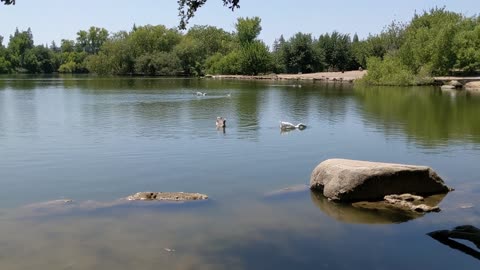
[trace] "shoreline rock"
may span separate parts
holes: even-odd
[[[469,82],[465,84],[465,89],[468,91],[480,93],[480,81],[471,81],[473,82]]]
[[[418,195],[430,195],[446,193],[452,190],[445,185],[443,180],[429,167],[423,166],[385,163],[342,159],[329,159],[319,164],[312,173],[310,183],[310,189],[323,192],[323,195],[331,200],[348,202],[371,201],[381,201],[387,195],[408,193]]]

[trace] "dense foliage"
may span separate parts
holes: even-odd
[[[392,47],[383,46],[384,50],[381,55],[371,55],[367,62],[369,71],[364,81],[371,84],[387,84],[410,85],[428,83],[431,76],[450,75],[458,73],[469,74],[477,72],[480,66],[480,17],[474,17],[468,18],[460,14],[447,11],[443,8],[435,8],[420,15],[416,14],[409,24],[391,28],[380,35],[380,39],[388,40],[387,36],[393,37]]]
[[[133,26],[131,30],[109,33],[106,29],[95,27],[78,31],[76,40],[62,40],[59,47],[53,42],[49,45],[34,45],[31,29],[24,31],[16,30],[4,46],[4,38],[0,36],[0,73],[48,73],[55,72],[68,73],[89,72],[106,75],[173,75],[196,76],[207,74],[238,74],[253,75],[271,73],[308,73],[322,71],[340,71],[367,68],[369,71],[363,82],[374,84],[407,85],[428,83],[432,75],[445,75],[455,73],[476,73],[480,68],[480,18],[476,16],[468,18],[460,14],[436,8],[413,17],[412,21],[406,24],[394,22],[389,25],[380,33],[360,40],[356,34],[351,38],[349,34],[335,32],[322,34],[317,37],[310,34],[300,32],[287,39],[280,35],[271,48],[258,38],[262,30],[260,17],[239,18],[232,33],[212,26],[194,26],[185,32],[159,25]]]

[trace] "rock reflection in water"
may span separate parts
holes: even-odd
[[[336,220],[347,223],[366,224],[383,224],[400,223],[415,219],[424,216],[424,213],[419,213],[411,211],[404,211],[393,207],[383,202],[361,202],[352,204],[340,203],[330,201],[320,193],[315,192],[311,192],[311,198],[314,204],[326,214]],[[436,195],[425,198],[425,204],[430,205],[438,205],[444,197],[446,195]]]

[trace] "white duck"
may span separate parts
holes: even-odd
[[[307,126],[304,124],[300,123],[296,125],[295,125],[289,122],[285,122],[281,121],[280,124],[281,131],[282,130],[290,130],[297,129],[302,130],[306,128]]]

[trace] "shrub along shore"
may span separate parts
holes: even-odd
[[[408,23],[393,22],[377,34],[361,39],[356,35],[344,34],[335,31],[317,36],[300,32],[287,39],[281,35],[270,48],[258,37],[262,29],[260,17],[238,18],[234,33],[212,26],[194,26],[185,32],[159,25],[133,26],[131,30],[112,33],[106,29],[93,26],[89,29],[78,31],[76,40],[63,39],[58,46],[54,41],[49,45],[34,45],[33,34],[30,29],[23,31],[16,30],[7,43],[3,45],[4,38],[0,35],[0,74],[21,73],[91,73],[103,75],[178,76],[203,76],[210,73],[216,78],[236,78],[317,80],[350,82],[354,80],[373,85],[422,85],[435,83],[434,76],[472,75],[480,71],[480,16],[469,17],[440,8],[435,8],[415,15]],[[347,70],[358,70],[354,72],[337,73]],[[368,69],[368,73],[359,71]]]

